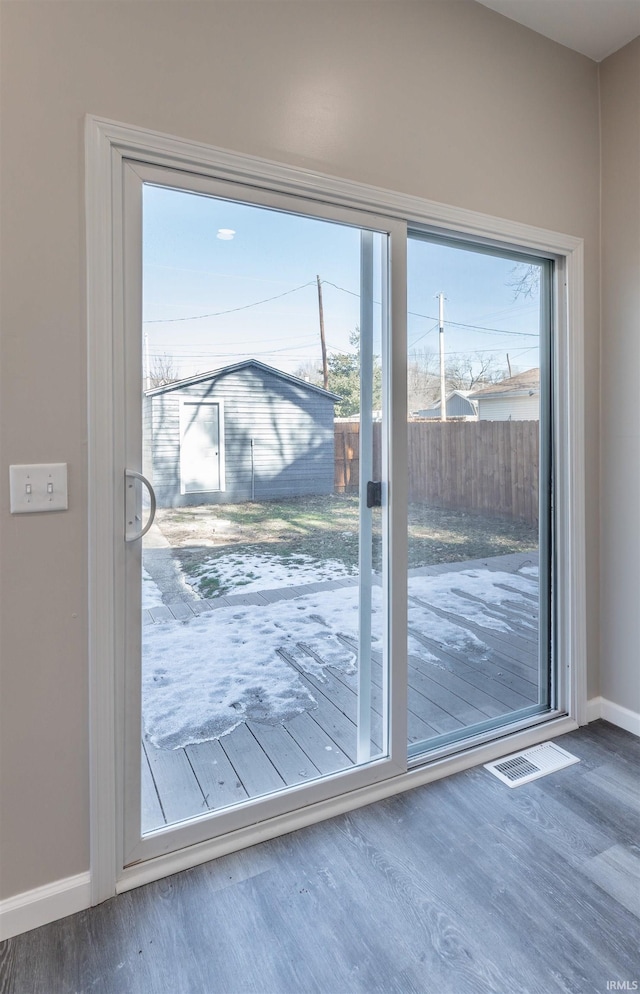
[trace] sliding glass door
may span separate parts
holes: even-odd
[[[126,191],[128,278],[126,346],[127,526],[125,537],[127,670],[125,818],[128,860],[146,858],[375,781],[394,770],[389,735],[387,427],[388,419],[389,231],[353,213],[326,210],[161,170],[131,170]]]
[[[552,705],[551,602],[552,530],[551,511],[551,263],[542,259],[414,232],[408,243],[408,662],[408,732],[410,757],[419,757],[495,733],[497,728],[547,712]]]
[[[553,644],[552,263],[547,259],[410,229],[399,222],[147,165],[129,165],[123,189],[123,337],[125,520],[122,563],[124,865],[180,849],[388,778],[434,757],[547,718],[556,708]]]

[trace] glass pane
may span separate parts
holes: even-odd
[[[539,497],[548,493],[548,452],[543,440],[549,432],[548,378],[549,316],[546,264],[416,237],[409,239],[408,320],[409,573],[409,746],[413,756],[549,707],[550,670],[548,627],[549,507]]]
[[[372,412],[381,409],[381,281],[386,278],[386,236],[340,224],[151,185],[144,187],[143,471],[153,485],[158,503],[156,522],[143,541],[142,776],[143,833],[355,767],[386,751],[386,722],[383,718],[382,654],[384,597],[377,577],[382,557],[380,522],[361,516],[359,470],[373,455]],[[364,243],[371,258],[365,299],[360,293]],[[360,598],[371,598],[362,638]],[[360,575],[365,547],[371,561],[366,578]]]

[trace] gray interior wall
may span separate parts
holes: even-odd
[[[601,496],[602,599],[601,614],[601,693],[607,700],[638,713],[640,708],[640,599],[639,591],[640,535],[640,418],[638,401],[640,378],[640,37],[600,65],[602,120],[602,270],[601,421],[602,443]]]
[[[83,126],[88,113],[584,237],[586,273],[585,318],[588,674],[590,695],[598,693],[599,267],[598,73],[596,64],[469,0],[383,3],[305,2],[139,2],[30,0],[0,4],[2,256],[0,414],[3,490],[0,518],[0,763],[0,897],[4,898],[89,869],[89,750],[87,638],[87,458]],[[60,514],[9,516],[7,493],[8,463],[66,461],[69,465],[69,510]]]
[[[332,493],[334,480],[334,456],[333,403],[329,398],[256,367],[245,367],[210,380],[157,394],[149,398],[153,406],[153,483],[159,506],[184,506],[202,504],[220,504],[251,499],[253,493],[256,500]],[[203,494],[180,494],[180,403],[183,398],[223,401],[225,490]],[[252,440],[253,444],[253,487],[252,482]]]

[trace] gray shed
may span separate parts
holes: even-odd
[[[144,471],[153,485],[159,507],[228,503],[284,497],[332,493],[334,481],[334,405],[340,398],[312,384],[252,359],[146,391],[144,398],[143,435]]]
[[[478,412],[477,404],[469,397],[470,391],[452,390],[446,397],[446,412],[447,418],[463,418],[467,420],[477,420]],[[415,412],[417,417],[434,420],[440,419],[441,409],[441,404],[439,400],[430,408]]]

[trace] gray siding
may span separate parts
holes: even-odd
[[[227,373],[223,371],[203,382],[190,384],[149,397],[149,429],[144,438],[153,457],[145,461],[150,472],[159,506],[179,506],[200,504],[238,502],[252,499],[251,442],[253,438],[254,492],[256,500],[290,496],[326,494],[333,491],[334,465],[334,408],[330,398],[257,367],[247,366]],[[224,456],[225,490],[185,495],[180,493],[180,402],[185,398],[224,402]]]
[[[474,405],[467,399],[456,394],[447,399],[446,407],[447,415],[451,417],[465,416],[466,417],[474,417],[476,413]]]
[[[153,470],[152,447],[153,436],[152,431],[152,408],[153,400],[151,397],[143,396],[143,418],[142,422],[143,430],[143,458],[142,471],[147,479],[153,482]]]
[[[478,397],[479,420],[505,421],[512,420],[539,420],[539,393],[532,396],[483,398]]]

